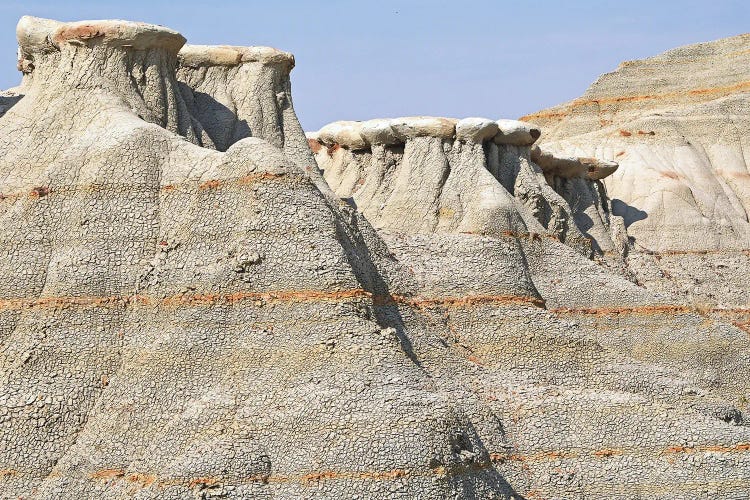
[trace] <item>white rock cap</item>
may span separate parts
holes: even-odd
[[[371,145],[377,144],[390,145],[398,144],[402,142],[391,125],[391,120],[387,119],[374,119],[362,122],[361,134],[365,141]]]
[[[350,121],[337,121],[322,127],[318,132],[318,140],[323,143],[329,145],[334,144],[338,144],[351,149],[367,149],[369,146],[360,133],[362,126],[362,122]]]
[[[612,174],[618,169],[619,165],[615,162],[584,157],[566,157],[556,156],[552,153],[542,149],[537,146],[532,146],[530,154],[531,160],[541,168],[546,173],[566,178],[585,177],[591,180],[600,180]]]
[[[499,132],[499,128],[497,122],[485,118],[473,117],[460,119],[456,125],[456,139],[464,141],[468,141],[480,143],[484,141],[492,138]]]
[[[433,137],[447,140],[454,139],[461,141],[481,143],[492,139],[498,144],[505,144],[521,146],[531,146],[541,134],[539,129],[527,123],[514,120],[494,120],[478,117],[470,117],[459,120],[451,118],[418,116],[388,119],[375,119],[362,122],[354,121],[337,121],[322,127],[318,133],[317,140],[326,144],[337,144],[350,149],[365,149],[373,145],[389,145],[402,144],[411,139],[419,137]]]
[[[395,118],[391,120],[391,125],[397,136],[403,141],[418,137],[433,137],[445,139],[449,139],[454,137],[456,124],[458,120],[449,118],[432,117],[422,116],[415,116],[413,117],[405,117]]]
[[[248,62],[257,62],[267,65],[279,65],[290,69],[294,67],[295,61],[293,54],[272,47],[254,46],[202,45],[184,45],[178,55],[181,65],[191,67],[216,66],[236,66]]]
[[[140,50],[159,48],[176,53],[185,43],[186,39],[178,32],[165,27],[151,24],[121,20],[96,20],[65,23],[31,16],[23,16],[17,24],[16,33],[21,52],[26,55],[59,49],[63,44],[80,45],[98,44]]]
[[[528,123],[516,120],[501,119],[496,122],[498,126],[499,130],[498,134],[494,137],[494,142],[498,144],[506,144],[520,146],[531,146],[540,137],[541,133],[540,129]]]

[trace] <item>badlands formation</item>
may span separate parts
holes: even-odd
[[[750,221],[750,174],[748,168],[750,138],[750,33],[730,38],[678,48],[645,60],[625,62],[613,72],[602,75],[581,97],[565,104],[524,117],[544,129],[543,143],[545,148],[560,154],[590,155],[619,162],[621,168],[604,182],[613,203],[613,213],[623,217],[632,241],[631,267],[641,282],[652,288],[679,293],[686,301],[714,306],[747,306],[750,301]]]
[[[22,84],[0,96],[0,498],[670,498],[746,498],[750,487],[750,338],[743,324],[746,225],[742,146],[747,130],[747,99],[741,83],[750,40],[742,37],[678,50],[657,62],[630,63],[628,73],[605,78],[595,97],[609,106],[606,120],[592,114],[599,104],[574,105],[533,117],[535,125],[509,120],[414,117],[331,124],[306,138],[293,111],[289,74],[295,62],[290,54],[264,47],[188,46],[181,34],[163,27],[124,21],[58,22],[24,16],[17,26]],[[598,97],[641,86],[656,98]],[[713,71],[690,79],[659,72],[667,64],[694,76],[703,63]],[[698,293],[709,305],[692,300],[683,286],[688,279],[704,279]],[[701,81],[727,91],[692,93],[677,86]]]

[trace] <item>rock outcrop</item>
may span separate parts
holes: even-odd
[[[595,156],[619,162],[620,168],[604,181],[613,202],[613,213],[623,217],[633,244],[629,266],[644,284],[658,290],[678,290],[689,301],[710,306],[743,307],[750,303],[750,284],[748,250],[750,246],[750,179],[747,156],[750,127],[750,34],[678,48],[644,60],[624,62],[614,71],[601,76],[579,99],[524,117],[544,128],[543,146],[557,154]]]
[[[209,146],[225,152],[232,144],[246,137],[260,137],[280,149],[303,169],[314,170],[315,164],[292,105],[291,86],[289,75],[294,65],[294,58],[292,54],[268,47],[197,46],[184,45],[178,55],[177,78],[191,114],[198,119],[210,139]]]
[[[567,432],[552,421],[579,418],[568,413],[574,407],[585,407],[596,418],[653,423],[640,428],[638,439],[653,443],[664,438],[653,407],[627,408],[646,393],[644,401],[667,401],[725,422],[743,423],[742,411],[720,399],[708,402],[723,393],[728,401],[744,401],[748,383],[735,384],[716,372],[716,359],[704,359],[706,335],[718,339],[723,362],[749,374],[744,356],[731,352],[730,344],[744,353],[749,352],[746,333],[729,325],[705,319],[706,312],[682,304],[677,297],[654,295],[625,279],[628,269],[619,269],[603,257],[627,256],[627,237],[620,218],[612,215],[602,179],[617,171],[617,163],[597,159],[555,156],[534,146],[540,131],[523,123],[475,118],[459,120],[419,117],[364,122],[337,122],[307,135],[324,176],[336,194],[347,199],[368,217],[398,259],[414,274],[422,294],[539,296],[553,314],[545,320],[529,311],[521,313],[535,321],[564,320],[564,328],[546,322],[536,330],[543,338],[516,337],[529,326],[507,324],[514,310],[444,312],[451,332],[493,382],[515,380],[531,392],[548,390],[550,380],[543,377],[557,373],[567,381],[551,382],[558,400],[542,402],[526,395],[523,407],[540,404],[553,416],[540,425],[553,434]],[[617,443],[590,453],[607,459],[606,465],[581,462],[581,453],[574,451],[543,451],[518,459],[545,478],[521,491],[542,496],[566,495],[628,497],[628,491],[673,497],[696,491],[696,482],[678,484],[672,480],[684,473],[672,470],[665,479],[657,479],[653,463],[611,462],[624,448],[639,449],[637,462],[650,453],[618,432]],[[582,361],[568,361],[587,371],[575,376],[576,369],[561,367],[558,373],[549,363],[559,341],[574,342]],[[718,393],[690,401],[678,386],[696,383],[709,372]],[[575,455],[576,473],[561,481],[542,462],[549,460],[559,466]],[[632,474],[624,483],[631,486],[602,487],[598,474]],[[513,427],[513,439],[536,439],[524,430]],[[518,363],[528,366],[523,382],[518,382]],[[711,492],[735,492],[729,481]],[[587,433],[549,439],[588,439]],[[607,409],[592,401],[593,394],[608,394],[600,401]],[[504,477],[518,478],[510,468],[501,467]],[[517,418],[505,413],[504,423]],[[583,257],[595,257],[601,266]],[[611,406],[615,400],[631,402]],[[565,396],[556,391],[565,386]]]
[[[615,265],[622,255],[602,178],[616,168],[611,163],[532,150],[541,131],[522,122],[412,118],[332,125],[310,140],[327,178],[321,177],[292,109],[288,86],[292,56],[271,48],[184,47],[185,38],[168,28],[124,21],[59,22],[26,17],[18,25],[20,86],[0,95],[0,449],[0,498],[210,498],[339,498],[730,497],[744,494],[750,483],[750,428],[747,423],[750,370],[750,343],[744,331],[633,283]]]
[[[610,254],[622,255],[627,244],[622,218],[611,216],[610,203],[600,180],[617,170],[617,163],[585,158],[558,158],[532,145],[540,137],[541,131],[520,121],[471,118],[459,120],[431,117],[407,117],[387,120],[381,119],[364,122],[335,122],[307,135],[328,183],[340,197],[352,198],[358,209],[376,226],[412,232],[452,232],[500,235],[504,233],[519,234],[533,232],[555,238],[577,249],[586,256]],[[519,210],[519,203],[527,210]]]

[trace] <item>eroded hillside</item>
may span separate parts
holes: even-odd
[[[328,127],[308,144],[293,111],[289,78],[293,56],[272,48],[186,46],[181,34],[162,27],[124,21],[57,22],[24,16],[18,26],[20,86],[0,96],[0,440],[0,496],[7,498],[272,498],[553,498],[557,497],[658,498],[738,497],[750,488],[750,341],[746,332],[670,294],[639,287],[628,261],[631,245],[606,185],[626,164],[552,153],[534,146],[541,130],[512,120],[408,118]]]

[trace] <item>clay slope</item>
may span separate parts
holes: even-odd
[[[124,21],[59,22],[25,17],[17,25],[23,85],[0,96],[0,427],[0,498],[538,498],[587,496],[668,498],[738,496],[750,485],[750,428],[746,424],[750,350],[746,333],[629,282],[607,196],[598,178],[615,169],[611,163],[532,152],[535,129],[513,122],[406,120],[375,134],[388,142],[319,146],[318,156],[339,196],[348,185],[366,187],[369,198],[339,201],[311,159],[288,96],[291,56],[271,48],[187,47],[182,36],[167,28]]]
[[[711,306],[742,307],[750,303],[747,251],[750,247],[750,223],[747,218],[750,205],[750,176],[747,157],[750,122],[750,36],[745,35],[678,48],[648,59],[623,63],[614,71],[601,76],[579,99],[524,117],[545,129],[544,147],[561,154],[593,155],[617,161],[621,168],[604,182],[613,201],[613,212],[623,217],[634,246],[630,267],[644,284],[656,289],[678,290],[690,301]]]
[[[164,498],[223,494],[236,497],[342,497],[358,492],[421,491],[430,496],[474,494],[484,496],[507,490],[501,477],[489,467],[464,472],[462,449],[476,449],[476,463],[490,463],[473,426],[410,357],[400,322],[373,310],[373,303],[394,307],[384,280],[395,265],[368,230],[360,231],[356,214],[329,201],[300,166],[269,142],[252,136],[236,141],[224,153],[208,147],[211,129],[190,112],[176,75],[182,36],[165,28],[121,21],[66,23],[23,18],[18,29],[25,78],[16,102],[1,119],[2,251],[0,394],[3,409],[0,454],[0,491],[6,497],[69,498],[133,495]],[[305,138],[282,126],[284,144]],[[264,115],[262,131],[273,130],[275,115]],[[407,283],[393,293],[399,298],[409,290]]]
[[[617,256],[627,255],[628,246],[613,252],[620,231],[600,179],[612,174],[618,165],[593,159],[554,156],[532,145],[540,133],[531,126],[506,120],[412,117],[362,122],[337,122],[307,135],[331,189],[364,212],[397,257],[413,273],[422,291],[462,295],[479,302],[479,294],[521,295],[520,284],[545,301],[547,311],[516,307],[477,307],[440,311],[455,343],[481,370],[480,389],[501,418],[509,440],[523,452],[495,454],[495,466],[527,495],[552,498],[572,496],[677,498],[690,494],[700,495],[699,483],[713,485],[703,494],[733,494],[747,484],[747,466],[743,454],[722,479],[683,469],[668,458],[671,450],[697,449],[665,444],[677,435],[666,432],[657,415],[667,406],[684,413],[683,432],[709,436],[727,424],[744,437],[747,379],[736,380],[733,373],[748,373],[746,333],[725,323],[708,321],[702,313],[667,295],[655,295],[627,280],[627,273],[614,265]],[[720,420],[717,427],[701,424],[699,415]],[[624,426],[616,430],[603,423],[612,420]],[[607,437],[586,431],[587,427],[600,429]],[[465,375],[454,372],[452,377],[467,381]],[[710,470],[712,457],[701,463]]]

